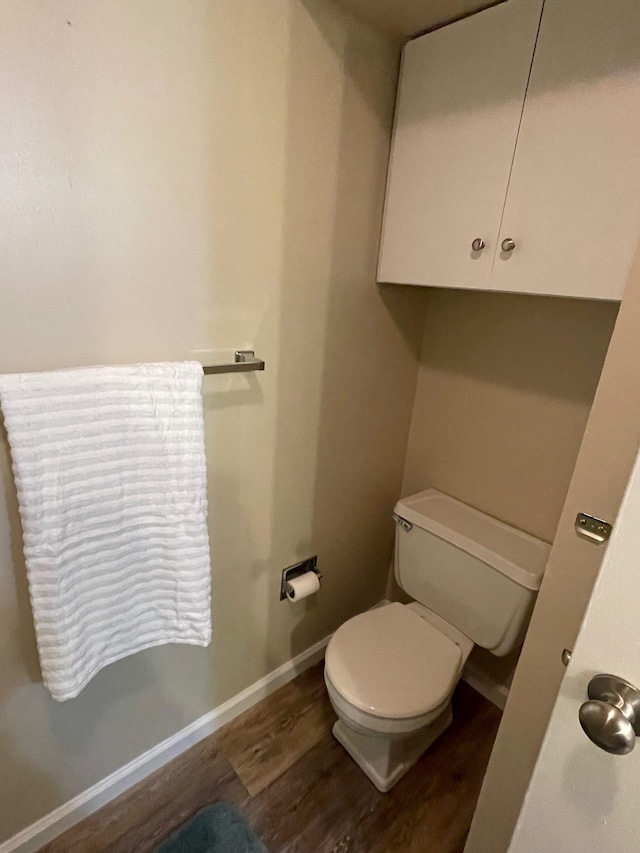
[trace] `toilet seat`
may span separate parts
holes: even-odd
[[[393,740],[399,738],[405,738],[423,730],[430,725],[433,720],[437,719],[450,704],[449,700],[437,708],[416,717],[394,719],[381,717],[364,711],[349,703],[332,684],[325,667],[325,682],[331,703],[337,715],[351,729],[362,735],[378,735]]]
[[[327,647],[325,669],[327,684],[337,704],[341,705],[347,717],[359,719],[364,728],[371,727],[379,731],[383,720],[389,723],[382,728],[398,732],[415,730],[441,711],[448,701],[459,678],[464,656],[458,645],[411,609],[398,603],[392,603],[359,615],[347,621],[334,634]]]

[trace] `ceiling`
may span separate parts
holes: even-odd
[[[437,26],[491,5],[502,0],[334,0],[335,3],[390,36],[401,39],[405,39],[427,29],[431,29]]]

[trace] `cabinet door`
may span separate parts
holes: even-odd
[[[510,0],[409,42],[404,50],[388,182],[378,274],[378,281],[466,288],[487,288],[540,17],[542,0]],[[472,252],[472,241],[479,237],[486,245],[482,251]]]
[[[636,0],[608,0],[601,2],[578,0],[546,0],[507,197],[500,239],[511,238],[516,246],[509,254],[497,250],[490,287],[494,289],[620,300],[640,232],[640,2]]]

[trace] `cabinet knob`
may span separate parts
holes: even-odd
[[[485,248],[485,243],[483,239],[478,237],[473,240],[471,246],[472,244],[472,251],[476,252],[480,251]]]
[[[516,246],[515,241],[511,238],[505,238],[501,244],[501,248],[503,252],[509,252],[513,251]]]

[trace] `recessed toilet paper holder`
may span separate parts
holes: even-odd
[[[317,576],[320,581],[322,578],[322,574],[317,568],[317,554],[299,563],[284,569],[282,573],[280,596],[280,601],[287,599],[286,587],[288,582],[312,570]]]

